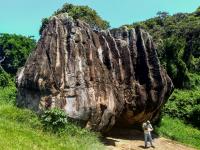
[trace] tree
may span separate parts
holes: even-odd
[[[5,57],[5,59],[1,64],[3,68],[6,72],[11,74],[14,75],[16,74],[18,68],[23,66],[25,62],[31,51],[35,48],[36,42],[35,40],[30,37],[20,36],[22,35],[8,34],[0,34],[0,55],[1,57]]]
[[[188,74],[187,76],[188,71],[187,67],[184,61],[183,62],[183,57],[185,46],[185,40],[180,38],[175,37],[177,36],[173,36],[169,38],[168,37],[165,41],[164,39],[164,52],[165,50],[163,57],[162,55],[162,59],[164,59],[166,63],[166,68],[169,75],[172,79],[176,87],[180,88],[184,87],[184,86],[189,80]]]
[[[164,19],[169,16],[169,13],[164,11],[162,12],[163,11],[159,11],[158,13],[157,11],[157,16],[162,19]]]
[[[194,12],[196,16],[200,16],[200,5],[195,12]]]
[[[48,18],[43,18],[42,20],[42,24],[39,30],[39,34],[42,35],[42,31],[44,30],[48,23],[49,18],[48,20]]]
[[[87,6],[78,6],[71,4],[65,3],[62,8],[57,10],[53,15],[57,15],[63,13],[67,13],[74,19],[79,19],[84,21],[90,25],[93,28],[108,29],[110,27],[109,22],[106,21],[101,18],[96,11]],[[48,18],[44,18],[42,21],[42,25],[40,29],[40,35],[41,35],[43,30],[48,22]]]
[[[0,64],[0,87],[5,87],[9,85],[11,81],[10,75],[4,71],[2,67],[1,66]]]

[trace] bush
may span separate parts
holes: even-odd
[[[57,132],[61,129],[64,128],[67,122],[67,117],[65,113],[60,109],[55,108],[53,109],[52,109],[44,111],[44,114],[42,114],[41,119],[41,121],[43,125],[45,130],[52,130],[53,132]]]
[[[178,118],[183,120],[186,122],[198,127],[199,129],[200,125],[199,121],[200,115],[200,95],[199,88],[195,88],[197,89],[189,90],[178,90],[176,89],[170,97],[163,109],[163,114],[168,115],[171,117],[176,118]]]
[[[1,86],[0,89],[0,102],[1,106],[3,104],[9,104],[7,103],[11,104],[15,104],[16,100],[16,86],[15,88],[14,83],[11,83],[11,85],[3,88]]]
[[[11,81],[10,78],[11,78],[9,74],[5,72],[1,66],[0,67],[0,85],[1,87],[5,87],[9,85]]]
[[[191,111],[189,115],[189,119],[188,120],[194,125],[200,128],[200,104],[199,104],[195,106],[194,106]],[[200,99],[199,100],[200,102]]]
[[[190,73],[188,74],[189,78],[189,83],[185,86],[191,89],[193,89],[197,87],[200,87],[200,75],[195,73]]]

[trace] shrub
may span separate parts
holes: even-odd
[[[14,104],[16,100],[16,88],[13,84],[12,82],[11,85],[3,88],[1,86],[0,89],[0,104],[9,104],[7,103],[11,104]]]
[[[189,121],[194,125],[200,128],[200,104],[195,106],[194,106],[191,111],[189,115]]]
[[[176,89],[171,96],[163,109],[163,113],[166,115],[168,115],[174,118],[178,118],[183,120],[195,126],[200,127],[200,122],[199,124],[200,116],[200,95],[199,88],[195,88],[197,89],[189,90],[178,90]]]
[[[4,71],[2,67],[0,65],[0,85],[1,87],[5,87],[9,85],[11,81],[10,79],[10,75]]]
[[[65,127],[65,126],[67,122],[67,117],[65,113],[61,109],[55,108],[53,109],[52,109],[44,111],[44,112],[41,117],[41,121],[43,125],[45,130],[53,130],[51,131],[56,132]]]
[[[200,86],[200,75],[195,73],[190,73],[188,74],[189,76],[189,81],[188,85],[185,86],[189,88],[191,89],[193,88],[193,89]]]

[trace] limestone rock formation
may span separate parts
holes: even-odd
[[[132,125],[136,123],[140,123],[148,119],[153,119],[157,114],[170,95],[173,88],[172,82],[165,71],[160,65],[152,39],[148,33],[141,29],[133,29],[129,30],[125,28],[115,29],[108,31],[99,31],[91,29],[89,25],[79,20],[74,20],[65,14],[62,14],[57,16],[53,16],[44,30],[35,50],[31,54],[24,67],[19,70],[16,79],[18,91],[17,100],[18,106],[29,108],[39,112],[46,109],[57,107],[63,109],[69,117],[82,121],[86,127],[102,132],[106,132],[116,124],[121,125]]]

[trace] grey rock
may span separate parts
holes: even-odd
[[[74,20],[66,14],[52,17],[44,30],[35,50],[31,54],[23,68],[18,71],[16,81],[18,90],[17,101],[17,105],[31,109],[38,112],[56,107],[63,109],[69,117],[82,121],[86,127],[97,131],[106,132],[110,130],[114,125],[123,126],[128,126],[143,122],[148,119],[155,119],[163,105],[165,104],[173,89],[173,85],[171,80],[164,69],[160,65],[152,38],[148,33],[141,29],[131,29],[123,28],[104,31],[98,31],[94,30],[87,24],[79,20]]]

